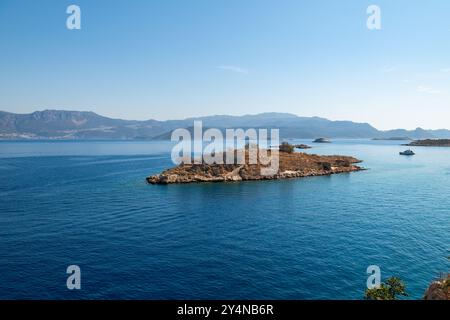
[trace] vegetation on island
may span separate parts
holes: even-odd
[[[279,150],[280,152],[293,153],[294,151],[294,146],[290,144],[287,142],[282,142],[280,146],[279,145]]]
[[[364,298],[367,300],[396,300],[400,296],[408,296],[406,290],[406,286],[400,278],[396,277],[391,277],[384,282],[378,287],[366,290]]]

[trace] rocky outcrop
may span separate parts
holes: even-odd
[[[295,153],[279,152],[279,164],[278,171],[271,175],[262,175],[262,169],[269,167],[260,163],[256,164],[249,164],[247,151],[245,154],[245,164],[182,164],[174,168],[169,169],[159,174],[147,177],[147,182],[151,184],[165,184],[180,183],[203,182],[217,182],[257,180],[268,180],[294,178],[329,175],[340,173],[346,173],[363,170],[364,169],[354,164],[362,162],[354,157],[341,156],[323,156],[300,153]]]
[[[427,289],[424,296],[424,300],[450,300],[450,274],[449,276],[448,274],[446,279],[442,279],[432,282],[428,288]]]
[[[312,148],[311,146],[304,144],[298,144],[294,145],[295,148],[302,149],[308,149]]]
[[[312,142],[317,143],[331,143],[331,140],[327,138],[319,138],[317,139],[316,139]]]

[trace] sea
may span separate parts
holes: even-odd
[[[400,156],[399,152],[406,149],[400,141],[336,140],[329,144],[314,144],[306,153],[356,156],[368,170],[347,174],[287,180],[173,185],[148,185],[145,178],[173,166],[171,159],[172,143],[163,141],[20,141],[0,142],[0,299],[314,299],[353,300],[363,299],[367,283],[369,266],[379,266],[382,280],[395,276],[403,279],[409,295],[403,299],[421,299],[429,283],[450,269],[450,148],[415,147],[413,157]],[[80,267],[80,289],[69,290],[67,268],[73,265]],[[290,142],[311,144],[311,140],[296,140]]]

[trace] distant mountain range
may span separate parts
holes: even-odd
[[[114,119],[102,116],[92,112],[52,110],[45,110],[26,114],[18,114],[0,111],[0,140],[52,139],[65,140],[146,140],[169,139],[172,131],[177,128],[186,128],[192,130],[193,120],[202,120],[204,128],[212,127],[221,129],[232,128],[278,128],[282,139],[293,138],[301,138],[310,139],[319,137],[338,138],[367,138],[388,139],[395,137],[417,139],[450,138],[450,130],[427,130],[419,128],[411,131],[401,129],[386,131],[381,131],[366,123],[357,123],[349,121],[334,121],[317,117],[301,117],[286,113],[263,113],[254,115],[234,116],[221,115],[164,121],[150,120],[143,121]]]

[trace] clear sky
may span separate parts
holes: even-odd
[[[44,109],[91,110],[103,115],[128,119],[177,119],[192,116],[219,114],[239,115],[273,111],[294,113],[303,116],[319,116],[337,120],[368,122],[380,129],[405,128],[450,128],[450,0],[411,1],[351,0],[342,1],[258,0],[42,0],[0,0],[0,110],[23,113]],[[67,30],[66,25],[66,9],[71,3],[81,7],[81,30]],[[374,3],[381,8],[382,30],[368,30],[366,8]]]

